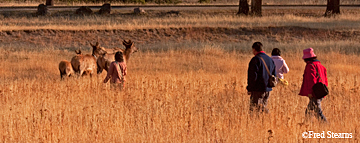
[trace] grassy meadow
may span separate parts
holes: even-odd
[[[179,15],[165,14],[169,11],[159,11],[151,10],[145,15],[138,15],[130,14],[133,12],[128,10],[122,11],[114,10],[110,16],[93,15],[85,17],[74,15],[74,11],[54,12],[48,17],[34,17],[32,12],[28,12],[27,14],[15,12],[11,13],[0,13],[0,19],[5,19],[0,22],[0,31],[49,29],[58,30],[106,30],[119,29],[134,30],[139,29],[162,28],[201,27],[226,27],[230,28],[247,27],[286,26],[298,26],[312,28],[337,29],[343,29],[351,31],[354,30],[358,30],[360,26],[360,14],[358,9],[346,9],[342,10],[343,14],[333,18],[322,17],[325,11],[325,10],[312,9],[298,10],[280,10],[264,9],[263,16],[262,18],[243,17],[236,15],[237,10],[230,9],[232,10],[219,10],[214,12],[214,10],[205,10],[201,11],[193,10],[189,10],[181,11]]]
[[[133,54],[127,64],[128,70],[126,88],[122,91],[109,89],[111,85],[102,83],[107,72],[92,77],[70,78],[61,82],[57,64],[62,60],[70,60],[75,52],[59,45],[49,46],[24,47],[16,41],[11,44],[0,44],[0,142],[330,142],[359,142],[360,136],[359,106],[360,54],[358,46],[359,42],[355,40],[300,40],[291,42],[283,41],[274,42],[263,36],[256,37],[240,43],[221,41],[200,42],[191,40],[177,42],[171,41],[158,41],[153,44],[140,43],[136,46],[141,50]],[[8,30],[43,29],[70,30],[83,28],[88,29],[100,29],[104,27],[116,29],[123,27],[128,30],[139,29],[149,26],[153,28],[169,25],[181,27],[201,27],[210,21],[210,26],[232,27],[247,27],[238,23],[248,23],[256,28],[261,23],[268,22],[264,26],[280,26],[285,24],[305,27],[315,25],[322,27],[353,31],[358,30],[356,26],[348,29],[342,24],[357,25],[358,17],[346,19],[347,15],[327,19],[323,18],[280,15],[270,22],[271,17],[237,19],[233,17],[213,17],[204,15],[197,19],[190,17],[171,18],[137,19],[119,22],[99,22],[92,25],[90,21],[102,21],[97,17],[76,18],[77,24],[70,19],[55,22],[37,18],[22,18],[10,20],[11,25],[1,20],[1,31]],[[284,77],[289,81],[289,85],[275,87],[271,93],[268,106],[271,114],[252,116],[248,113],[249,103],[246,87],[248,63],[252,57],[251,46],[254,41],[261,41],[264,45],[266,53],[270,54],[272,48],[279,48],[291,71]],[[330,124],[321,124],[315,119],[308,123],[303,123],[305,110],[309,99],[297,95],[300,89],[305,64],[302,59],[302,49],[313,47],[318,58],[328,70],[329,87],[330,93],[322,102],[323,111]],[[302,139],[302,133],[306,131],[344,133],[352,133],[352,139]],[[90,53],[90,49],[84,49],[83,53]],[[181,21],[176,23],[170,20]]]

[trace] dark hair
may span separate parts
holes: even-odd
[[[316,57],[310,57],[312,58],[308,58],[304,59],[305,62],[312,61],[316,60],[318,58]]]
[[[258,42],[255,42],[252,46],[252,48],[256,50],[258,52],[263,51],[262,46],[263,46],[262,43]]]
[[[119,62],[123,62],[124,61],[123,54],[123,53],[119,51],[115,53],[115,60]]]
[[[271,55],[276,56],[280,56],[281,54],[281,53],[280,49],[276,48],[275,47],[272,51]]]

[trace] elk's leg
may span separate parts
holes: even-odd
[[[61,70],[60,71],[59,69],[60,73],[61,80],[63,80],[63,74]]]
[[[106,62],[105,65],[105,67],[104,67],[107,72],[108,72],[108,70],[110,66],[111,63],[110,62]]]
[[[91,71],[88,71],[91,79],[91,76],[92,78],[93,73],[92,69]]]
[[[84,73],[84,70],[80,70],[79,78],[80,77],[82,77]]]
[[[70,72],[66,73],[66,77],[70,77],[72,75],[69,73]]]
[[[67,68],[66,71],[65,75],[66,73],[66,77],[70,77],[71,73],[72,73],[70,68]],[[71,66],[71,68],[72,68],[72,67]]]
[[[98,74],[102,73],[103,69],[98,63],[97,65],[97,74]]]

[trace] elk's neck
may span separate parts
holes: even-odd
[[[129,60],[131,53],[130,55],[130,51],[125,51],[124,54],[124,58],[125,62]]]
[[[96,59],[100,56],[97,52],[96,53],[93,49],[92,56],[96,58],[94,59]]]
[[[128,60],[129,60],[130,56],[130,54],[126,54],[128,55],[125,55],[125,59]]]
[[[92,56],[96,59],[98,59],[99,56],[95,54],[92,54]]]

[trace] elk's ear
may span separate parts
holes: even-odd
[[[132,45],[133,43],[130,39],[128,42],[129,45]]]
[[[127,45],[127,43],[124,39],[123,41],[123,45]]]
[[[78,52],[76,49],[75,52],[77,54],[81,54],[81,50],[79,48]]]
[[[89,42],[92,47],[94,47],[94,45],[90,42]]]
[[[124,53],[125,50],[123,49],[119,49],[120,52]]]

